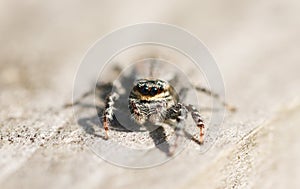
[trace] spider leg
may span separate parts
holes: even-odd
[[[111,91],[112,85],[111,83],[97,83],[95,89],[92,88],[87,91],[84,93],[77,99],[72,102],[65,103],[63,106],[65,108],[67,108],[78,105],[82,102],[83,99],[91,95],[95,92],[97,92],[101,91],[103,94],[103,90],[105,92],[105,96],[107,95],[107,91]]]
[[[176,124],[174,129],[175,133],[175,139],[173,147],[173,150],[170,150],[170,154],[172,155],[176,149],[178,144],[178,139],[183,130],[185,120],[186,120],[188,114],[188,110],[183,104],[179,103],[175,105],[168,109],[166,116],[167,119],[172,119],[176,120]]]
[[[66,103],[62,106],[65,108],[67,108],[80,104],[81,100],[88,96],[92,94],[93,90],[90,90],[84,93],[83,94],[83,95],[79,97],[80,98],[76,100],[72,103],[73,102]]]
[[[198,128],[199,126],[200,131],[199,135],[200,135],[199,141],[201,145],[204,141],[204,128],[205,126],[202,117],[197,109],[192,105],[187,105],[189,106],[179,103],[170,108],[168,111],[167,115],[167,119],[175,119],[177,123],[175,127],[175,132],[176,136],[175,141],[175,147],[177,147],[177,139],[180,133],[178,132],[181,131],[182,131],[184,126],[184,121],[186,120],[188,112],[190,112],[193,119],[197,126]]]
[[[200,135],[199,141],[201,145],[204,141],[204,126],[205,128],[204,123],[202,117],[199,112],[195,107],[196,106],[190,105],[185,107],[189,110],[190,113],[191,111],[191,115],[193,119],[197,126],[198,128],[199,126],[200,131],[199,135]]]
[[[108,136],[109,125],[110,123],[113,119],[114,115],[113,111],[114,109],[114,105],[115,101],[119,98],[119,95],[115,92],[111,92],[107,97],[105,101],[105,107],[103,113],[103,125],[106,135],[106,139],[108,139],[109,135]]]
[[[121,83],[119,82],[121,81],[116,80],[113,84],[113,85],[115,88],[115,90],[112,90],[107,96],[105,100],[105,106],[103,112],[103,125],[106,135],[106,139],[110,138],[109,137],[108,132],[110,123],[114,118],[114,107],[115,101],[117,101],[120,97],[121,94],[123,94],[125,89],[123,88]]]
[[[186,99],[187,93],[189,89],[184,87],[183,88],[182,87],[178,93],[178,95],[181,101],[185,99]]]
[[[220,95],[206,88],[199,86],[194,85],[194,88],[198,91],[213,97],[214,98],[220,101],[224,107],[228,109],[229,111],[234,112],[236,111],[236,107],[233,106],[228,104],[227,102],[223,101],[220,97]]]

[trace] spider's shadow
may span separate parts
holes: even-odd
[[[75,104],[83,108],[96,108],[98,114],[88,117],[79,118],[77,121],[79,125],[83,128],[86,133],[103,139],[106,140],[105,136],[97,133],[94,126],[100,127],[104,134],[104,131],[102,121],[102,116],[104,108],[105,107],[101,106],[95,105],[91,103],[82,103],[82,99]],[[149,135],[153,141],[157,149],[158,149],[164,153],[169,156],[170,154],[170,145],[166,139],[166,135],[165,130],[162,126],[156,126],[155,125],[156,129],[149,131]],[[125,77],[120,78],[120,83],[124,90],[125,90],[123,94],[120,94],[120,98],[119,98],[117,106],[123,109],[128,107],[128,97],[133,84],[135,80],[135,74],[134,72]],[[100,102],[105,102],[106,97],[110,94],[114,87],[112,83],[97,83],[95,93],[96,97]],[[129,125],[133,123],[128,116],[128,122],[121,124],[115,116],[114,116],[109,129],[124,132],[136,132],[131,130]],[[93,91],[87,96],[92,98]]]

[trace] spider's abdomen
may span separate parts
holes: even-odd
[[[137,122],[141,124],[148,122],[155,123],[164,121],[166,117],[167,110],[178,102],[178,96],[173,87],[167,82],[160,80],[154,80],[142,79],[137,81],[130,94],[129,99],[129,107],[131,114],[132,118]]]

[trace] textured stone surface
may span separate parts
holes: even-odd
[[[117,6],[112,2],[91,2],[84,4],[80,2],[45,2],[38,4],[26,2],[3,2],[0,6],[0,132],[1,136],[0,147],[0,188],[63,188],[67,187],[78,188],[142,188],[200,188],[300,188],[297,179],[300,175],[299,160],[299,121],[300,109],[299,44],[300,40],[299,11],[300,5],[298,1],[283,1],[243,2],[231,0],[211,2],[187,2],[159,1],[143,2],[137,1],[127,2]],[[126,169],[109,164],[93,153],[85,144],[94,136],[78,125],[71,109],[63,109],[63,104],[71,101],[72,84],[76,69],[85,51],[93,42],[104,34],[116,28],[141,21],[155,21],[171,23],[184,27],[204,41],[214,55],[223,75],[226,86],[227,99],[238,107],[236,114],[227,114],[217,143],[205,154],[197,153],[197,144],[192,142],[181,154],[165,164],[154,168],[138,170]]]

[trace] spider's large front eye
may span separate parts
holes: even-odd
[[[150,91],[150,95],[153,96],[157,94],[158,93],[158,89],[156,87],[152,87]]]
[[[148,87],[144,86],[142,86],[139,90],[140,93],[144,95],[147,95],[149,91],[147,90],[149,90]]]

